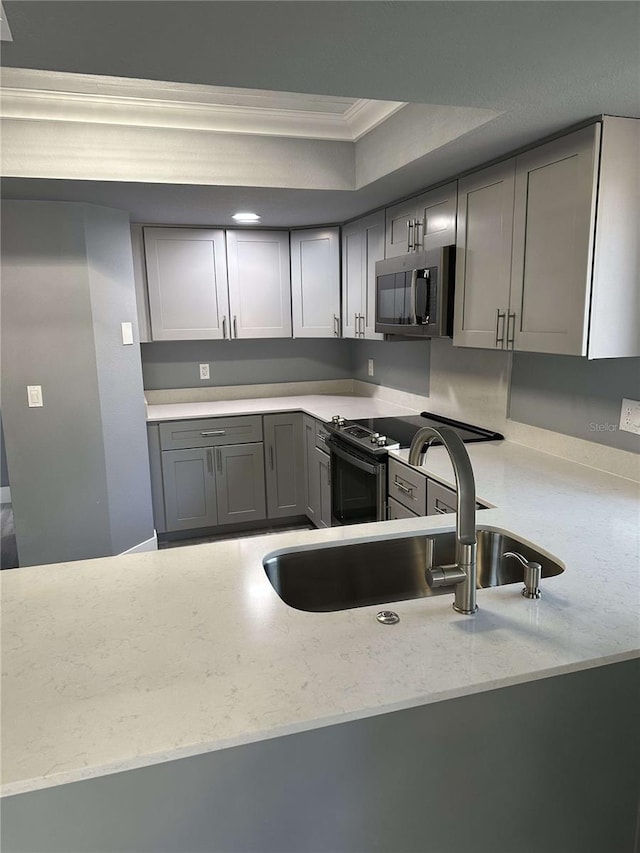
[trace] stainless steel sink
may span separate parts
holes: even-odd
[[[379,540],[300,551],[291,551],[266,558],[263,562],[267,577],[282,600],[294,609],[316,612],[332,611],[451,593],[451,587],[431,589],[425,581],[426,549],[426,535]],[[543,578],[560,574],[565,569],[560,563],[505,532],[482,528],[477,531],[477,588],[483,588],[523,582],[524,570],[518,560],[502,559],[506,551],[517,551],[527,559],[541,563]],[[434,566],[455,563],[455,531],[430,535],[434,543]]]

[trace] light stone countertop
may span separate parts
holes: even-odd
[[[468,618],[452,611],[452,595],[393,603],[401,621],[396,626],[381,626],[374,617],[381,605],[329,613],[307,613],[287,607],[272,589],[261,566],[263,558],[277,550],[452,529],[454,517],[432,517],[241,539],[117,557],[2,572],[3,708],[3,794],[8,795],[94,777],[241,744],[637,657],[640,652],[640,516],[637,483],[508,442],[468,445],[480,496],[497,507],[478,513],[478,525],[507,529],[555,556],[567,567],[563,574],[542,581],[543,598],[535,602],[522,598],[519,584],[478,591],[479,613]],[[444,448],[430,449],[424,471],[450,486],[454,479]]]
[[[405,416],[418,413],[404,406],[382,400],[348,394],[335,395],[324,394],[225,400],[215,400],[203,402],[182,402],[147,405],[147,422],[159,422],[173,420],[256,414],[266,414],[299,410],[321,420],[327,421],[337,414],[352,420],[373,417],[396,416]]]

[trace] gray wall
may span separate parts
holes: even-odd
[[[429,345],[426,341],[392,342],[315,339],[267,339],[263,340],[213,341],[185,341],[146,343],[141,345],[145,389],[180,388],[355,378],[420,394],[428,394]],[[199,362],[210,362],[211,378],[208,382],[199,380]],[[367,375],[367,358],[374,358],[374,378]]]
[[[401,340],[377,341],[362,340],[353,342],[352,363],[352,375],[356,379],[401,390],[415,394],[427,396],[429,392],[430,352],[430,341],[405,341]],[[368,359],[374,359],[374,377],[368,376]]]
[[[127,214],[61,202],[4,202],[2,222],[2,411],[16,529],[21,565],[89,558],[117,553],[150,538],[153,534],[140,361],[137,346],[123,347],[120,357],[107,355],[120,333],[119,321],[135,320],[132,266]],[[44,407],[27,408],[26,385],[42,385]],[[103,245],[100,230],[113,217],[107,242],[116,241],[112,246]],[[118,305],[127,287],[130,291],[129,304]],[[114,448],[117,439],[127,443],[127,448]],[[114,479],[123,479],[114,489]]]
[[[622,398],[640,400],[640,359],[632,358],[589,361],[585,358],[528,353],[513,353],[509,417],[514,420],[629,451],[640,452],[640,436],[619,430],[620,413]]]
[[[633,853],[636,828],[640,757],[637,721],[640,714],[640,661],[630,661],[362,720],[3,799],[2,846],[4,853],[164,853],[330,853]]]

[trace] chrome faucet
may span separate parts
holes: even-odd
[[[408,461],[410,465],[419,466],[423,464],[428,447],[436,440],[440,440],[449,454],[455,474],[457,497],[456,524],[456,562],[454,566],[433,566],[433,540],[427,540],[427,560],[426,575],[427,583],[432,587],[455,585],[454,610],[465,615],[477,612],[476,595],[477,567],[476,562],[476,500],[474,475],[468,453],[459,435],[451,427],[443,426],[436,428],[425,426],[416,433],[410,445]]]

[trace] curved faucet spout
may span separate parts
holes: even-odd
[[[454,609],[460,613],[471,614],[477,611],[476,596],[476,502],[475,481],[472,466],[466,449],[458,434],[451,427],[443,426],[437,428],[425,426],[416,433],[411,443],[408,461],[412,466],[422,466],[429,446],[436,440],[440,440],[449,454],[455,474],[457,497],[456,526],[456,565],[464,574],[465,578],[455,581],[455,596]]]

